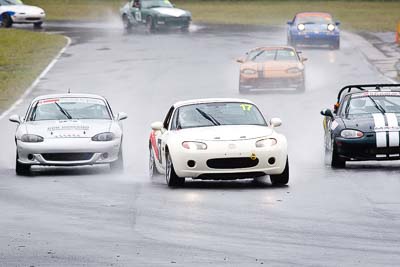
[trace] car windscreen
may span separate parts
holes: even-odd
[[[101,119],[108,120],[112,118],[106,104],[103,100],[94,98],[84,98],[86,97],[79,98],[70,97],[66,98],[56,98],[40,100],[34,103],[28,116],[28,121],[56,120],[79,119]]]
[[[298,24],[332,24],[332,17],[331,17],[327,15],[322,15],[322,14],[320,15],[301,15],[296,17],[296,19],[295,23]]]
[[[179,107],[176,111],[172,123],[172,129],[181,129],[198,127],[202,127],[226,125],[267,125],[263,116],[256,106],[250,103],[230,102],[217,102],[213,103],[197,104]]]
[[[23,2],[20,0],[0,0],[0,4],[3,5],[23,5]]]
[[[400,113],[400,92],[390,96],[390,93],[379,93],[375,94],[361,94],[350,97],[346,104],[345,111],[346,116],[362,116],[368,115],[374,113]]]
[[[298,57],[296,53],[293,49],[287,48],[283,48],[281,49],[259,50],[255,50],[250,52],[248,55],[248,60],[255,62],[277,61],[298,61]]]
[[[164,7],[171,8],[174,6],[167,0],[144,0],[146,1],[142,1],[142,8],[149,8]]]

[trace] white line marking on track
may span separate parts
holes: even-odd
[[[0,120],[2,120],[10,114],[18,105],[22,103],[23,99],[31,93],[33,89],[37,86],[41,79],[47,75],[47,74],[53,67],[57,62],[61,56],[66,50],[70,45],[72,41],[69,37],[65,36],[63,36],[67,39],[67,43],[53,59],[49,64],[41,73],[31,85],[25,91],[16,102],[15,102],[6,110],[0,115]]]

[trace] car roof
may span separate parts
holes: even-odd
[[[203,99],[196,99],[181,101],[176,102],[173,106],[176,108],[183,106],[191,105],[196,104],[215,103],[231,102],[238,103],[247,103],[255,105],[252,101],[246,99],[226,98],[205,98]]]
[[[296,18],[298,16],[327,16],[332,17],[332,15],[330,13],[326,12],[300,12],[296,14]]]
[[[88,94],[72,93],[64,93],[62,94],[54,94],[42,95],[37,97],[32,100],[32,102],[35,102],[41,100],[53,98],[93,98],[103,100],[107,102],[105,98],[101,96],[92,94]]]
[[[260,46],[262,47],[257,47],[251,50],[251,51],[258,50],[273,50],[284,49],[288,49],[295,50],[295,48],[290,46]]]

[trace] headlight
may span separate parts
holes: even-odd
[[[23,142],[32,143],[43,142],[44,140],[44,138],[38,135],[30,134],[25,134],[21,137],[21,141]]]
[[[246,74],[256,74],[256,70],[250,69],[245,69],[241,71],[243,72],[241,73]]]
[[[296,67],[291,68],[287,69],[287,73],[293,73],[291,74],[295,73],[298,73],[302,71],[302,70]]]
[[[106,133],[101,133],[96,135],[91,138],[92,141],[110,141],[114,139],[114,134],[110,132],[104,132]]]
[[[186,149],[202,150],[206,150],[207,149],[207,145],[206,144],[201,142],[186,141],[182,143],[182,146]]]
[[[298,24],[297,27],[298,30],[301,31],[305,30],[305,25],[303,24]]]
[[[346,138],[352,139],[356,138],[360,138],[364,136],[363,132],[355,130],[342,130],[341,133],[341,137]]]
[[[277,144],[277,140],[274,138],[269,138],[265,139],[259,140],[256,142],[256,147],[258,147],[259,148],[272,146]]]
[[[334,31],[335,29],[335,25],[331,24],[328,24],[327,29],[330,31]]]

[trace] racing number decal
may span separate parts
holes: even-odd
[[[250,111],[252,107],[252,105],[250,104],[242,104],[240,105],[243,111]]]

